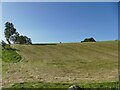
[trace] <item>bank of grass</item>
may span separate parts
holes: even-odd
[[[22,83],[16,83],[8,87],[11,88],[49,88],[47,89],[52,88],[61,88],[59,89],[63,88],[67,88],[71,86],[73,84],[67,83],[51,83],[37,82],[26,82]],[[117,90],[118,86],[118,82],[105,82],[101,83],[82,83],[77,85],[81,88],[87,88],[85,89],[90,88],[97,88],[101,89],[106,88],[107,89],[108,87],[108,89],[112,88],[113,90],[113,88]]]
[[[16,63],[20,61],[22,57],[16,52],[16,50],[11,48],[11,47],[7,45],[6,47],[8,47],[6,49],[2,49],[2,61],[9,63]]]

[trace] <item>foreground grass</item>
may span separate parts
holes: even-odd
[[[67,88],[71,86],[73,84],[65,83],[51,83],[37,82],[26,82],[22,83],[17,83],[10,86],[9,88]],[[105,82],[101,83],[85,83],[77,84],[82,88],[116,88],[117,90],[118,86],[118,82]]]

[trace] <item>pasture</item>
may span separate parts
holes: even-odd
[[[107,84],[110,83],[114,83],[112,87],[116,87],[117,86],[116,82],[118,82],[118,42],[116,41],[101,41],[103,42],[98,42],[78,43],[64,43],[60,44],[36,45],[14,45],[14,47],[18,50],[17,53],[23,58],[18,62],[7,62],[3,61],[2,64],[2,74],[3,84],[2,82],[3,87],[11,87],[12,85],[18,87],[19,84],[14,84],[16,83],[20,83],[29,82],[33,83],[35,82],[52,83],[60,83],[63,85],[59,87],[64,87],[64,84],[61,83],[66,83],[69,85],[65,85],[65,87],[70,85],[76,83],[83,87],[93,87],[93,88],[97,86],[100,87],[97,83],[107,83],[102,86],[107,85],[108,88],[112,84]],[[39,84],[37,85],[35,84],[37,88]],[[94,85],[91,84],[93,83]]]

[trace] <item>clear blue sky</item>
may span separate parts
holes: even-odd
[[[17,2],[11,3],[5,3],[5,1],[2,5],[2,26],[4,31],[4,23],[8,21],[13,23],[15,27],[20,34],[25,35],[31,38],[33,42],[33,43],[48,42],[78,42],[84,39],[84,38],[93,37],[98,41],[105,40],[114,40],[118,39],[118,9],[117,2],[101,2],[103,3],[97,2],[81,2],[77,3],[69,2],[55,2],[41,2],[37,3],[31,2],[24,3],[26,2],[21,3]]]

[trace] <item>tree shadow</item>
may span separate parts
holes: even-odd
[[[5,50],[16,51],[21,51],[19,49],[13,48],[5,48]]]
[[[10,50],[15,51],[20,51],[20,50],[15,48],[11,48]]]

